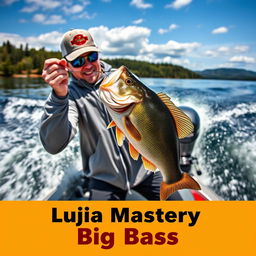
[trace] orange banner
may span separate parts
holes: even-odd
[[[83,201],[69,202],[40,202],[32,201],[28,202],[8,201],[1,201],[0,206],[1,233],[0,248],[1,255],[7,256],[12,255],[93,255],[109,255],[113,256],[136,255],[201,255],[205,256],[212,255],[233,255],[255,255],[256,247],[256,223],[255,219],[256,207],[256,202],[142,202],[123,201],[117,202],[104,202],[100,201],[94,202]]]

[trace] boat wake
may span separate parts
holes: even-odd
[[[256,135],[255,131],[256,117],[256,107],[254,85],[249,84],[244,87],[243,96],[236,94],[240,87],[223,89],[215,86],[216,81],[212,82],[207,90],[198,88],[198,83],[207,83],[203,81],[192,81],[192,85],[185,85],[191,81],[177,81],[177,88],[168,84],[161,86],[152,86],[156,92],[162,91],[168,94],[177,106],[181,105],[191,107],[197,111],[201,120],[200,133],[196,143],[193,155],[197,157],[199,167],[203,174],[199,178],[202,183],[211,187],[215,192],[226,200],[256,200]],[[57,155],[48,154],[41,144],[38,132],[45,99],[32,97],[17,97],[9,94],[0,96],[0,200],[43,200],[63,180],[64,174],[75,172],[82,169],[78,136],[69,144],[67,148]],[[229,96],[233,89],[234,95]],[[155,84],[159,80],[152,80]],[[172,80],[162,80],[170,82]],[[185,88],[179,88],[178,85]]]
[[[1,146],[0,153],[0,200],[39,200],[45,198],[50,191],[58,185],[67,169],[72,169],[76,170],[81,169],[81,164],[78,144],[77,140],[72,141],[67,149],[57,155],[51,155],[46,152],[41,144],[38,132],[39,130],[40,118],[43,112],[44,100],[39,100],[10,97],[1,104],[1,110],[2,116],[1,120],[0,141]]]
[[[201,118],[203,125],[196,147],[195,153],[199,159],[200,168],[208,172],[203,179],[215,192],[227,200],[256,200],[256,168],[255,164],[256,156],[255,150],[256,144],[255,126],[256,120],[256,104],[239,104],[233,106],[229,110],[213,111],[208,109],[204,109],[202,114],[202,108],[197,109]]]

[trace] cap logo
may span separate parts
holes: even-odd
[[[72,45],[80,45],[84,44],[88,41],[88,37],[86,36],[81,35],[83,34],[79,34],[75,36],[74,36],[71,42]]]

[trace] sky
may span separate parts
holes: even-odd
[[[200,70],[225,67],[230,68],[241,68],[256,71],[256,0],[83,0],[23,0],[0,0],[0,44],[8,40],[18,47],[22,44],[28,43],[29,47],[39,48],[44,47],[48,50],[59,50],[59,44],[64,33],[70,29],[77,28],[89,30],[93,36],[97,45],[101,50],[101,58],[127,58],[158,63],[170,63],[183,66],[192,70]]]

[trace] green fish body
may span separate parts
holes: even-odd
[[[129,142],[129,148],[131,157],[136,160],[141,156],[145,169],[153,171],[157,169],[161,171],[163,178],[160,191],[160,196],[161,200],[165,200],[171,194],[177,190],[187,188],[200,190],[199,184],[190,176],[186,173],[181,172],[179,164],[179,138],[184,138],[193,132],[193,125],[189,117],[173,104],[168,96],[162,93],[157,94],[148,88],[125,67],[121,66],[118,70],[102,81],[100,88],[100,96],[103,102],[106,106],[113,120],[107,128],[116,126],[116,136],[119,146],[121,146],[126,136]]]

